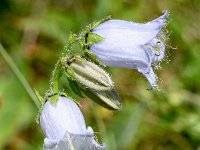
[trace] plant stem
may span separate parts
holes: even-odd
[[[95,117],[97,124],[98,128],[100,131],[100,133],[102,133],[101,139],[104,139],[104,143],[107,139],[106,136],[106,131],[107,133],[105,125],[103,121],[102,115],[100,115],[100,113],[96,108],[94,105],[94,103],[92,107],[92,112]]]
[[[59,91],[59,80],[62,75],[61,71],[61,67],[60,60],[58,60],[52,73],[52,76],[50,80],[50,90],[54,93],[52,94],[57,94]]]
[[[21,72],[12,59],[4,48],[0,42],[0,52],[3,57],[14,73],[24,88],[26,90],[30,97],[37,107],[38,109],[40,106],[40,104],[34,92],[25,78]]]

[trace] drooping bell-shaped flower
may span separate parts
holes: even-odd
[[[103,37],[103,40],[97,43],[90,45],[89,48],[97,57],[101,61],[107,66],[123,68],[127,68],[136,69],[146,77],[150,83],[153,88],[157,87],[156,80],[157,82],[157,77],[154,73],[153,68],[152,70],[151,64],[160,61],[164,58],[165,48],[164,40],[165,40],[164,34],[162,30],[165,26],[168,13],[166,10],[163,15],[156,19],[149,22],[143,24],[120,20],[110,20],[103,23],[96,27],[91,32]]]
[[[76,103],[67,98],[61,96],[55,105],[53,104],[49,101],[46,102],[40,116],[40,123],[42,130],[46,136],[44,142],[44,146],[46,150],[66,150],[70,149],[83,150],[88,150],[105,149],[105,146],[101,145],[98,144],[94,139],[94,133],[91,127],[86,127],[85,121],[81,112],[79,108]]]

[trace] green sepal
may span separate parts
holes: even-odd
[[[68,39],[69,44],[70,43],[72,43],[79,40],[80,38],[78,35],[74,34],[70,31]]]
[[[77,55],[75,54],[83,55],[84,51],[83,52],[83,47],[82,47],[80,42],[78,41],[73,43],[72,43],[70,47],[70,51],[72,55]]]
[[[60,95],[61,94],[56,93],[58,94],[56,94],[52,96],[48,97],[48,102],[49,100],[52,104],[56,104],[59,99]]]
[[[112,19],[111,16],[107,16],[98,21],[91,24],[93,25],[91,25],[92,29],[93,29],[100,25],[100,24],[104,22]]]
[[[81,37],[79,35],[73,34],[71,31],[69,34],[67,43],[63,52],[63,56],[70,55],[74,55],[72,54],[77,53],[81,52],[82,46],[80,44]]]
[[[80,34],[73,34],[71,31],[68,37],[68,39],[67,43],[63,52],[63,56],[69,55],[80,54],[78,55],[83,55],[84,52],[87,47],[92,44],[100,42],[102,39],[103,41],[103,37],[100,36],[91,32],[93,29],[97,27],[102,23],[106,21],[111,19],[111,17],[109,16],[106,17],[98,21],[94,22],[90,24],[83,30],[82,30]]]
[[[68,78],[72,80],[76,80],[76,77],[74,72],[69,65],[65,70],[65,74],[67,77]]]
[[[36,120],[35,118],[36,122],[37,123],[39,124],[40,122],[40,116],[44,107],[44,105],[46,101],[44,99],[44,102],[40,107],[36,116]]]
[[[74,34],[70,31],[68,38],[67,45],[65,46],[65,50],[66,49],[70,48],[71,44],[76,42],[80,40],[80,37],[78,35]]]
[[[81,32],[79,37],[80,37],[79,41],[83,48],[83,51],[85,51],[89,45],[100,42],[102,39],[103,41],[103,37],[94,33],[92,33],[92,30],[97,27],[102,23],[106,21],[111,19],[111,17],[109,16],[106,17],[98,21],[94,22],[90,24],[83,30]]]
[[[45,101],[42,95],[35,89],[34,90],[34,91],[38,99],[42,106],[45,102]]]
[[[67,46],[65,46],[65,50],[63,54],[63,56],[78,55],[76,54],[80,55],[83,55],[84,51],[83,50],[84,46],[83,45],[84,42],[81,40],[77,40],[79,41],[74,40],[73,42],[68,41]]]
[[[85,51],[85,55],[84,55],[86,58],[86,60],[91,61],[100,66],[104,68],[105,66],[106,65],[102,64],[102,62],[98,60],[94,54],[90,51],[87,49]]]
[[[83,58],[79,55],[75,55],[71,56],[67,61],[70,63],[75,62],[82,62],[87,60]]]
[[[69,96],[64,92],[60,92],[59,94],[60,96],[68,98],[73,100],[74,99]]]
[[[88,46],[93,44],[96,43],[97,43],[103,40],[104,38],[101,36],[97,34],[90,32],[86,35],[88,36],[84,38],[86,38],[86,45],[88,45]]]
[[[53,92],[54,93],[58,93],[59,91],[59,80],[63,73],[63,70],[61,65],[60,60],[56,63],[54,70],[52,74],[52,77],[50,81],[50,85],[51,89]]]
[[[112,19],[111,16],[107,16],[98,21],[92,23],[87,26],[85,32],[87,33],[88,32],[97,27],[102,23],[111,19]],[[85,31],[82,32],[83,34],[84,32]]]
[[[82,98],[84,98],[83,94],[82,96],[81,90],[77,82],[72,80],[68,79],[70,87],[73,91],[73,92]]]
[[[41,104],[37,114],[36,117],[35,121],[36,119],[36,123],[39,123],[41,113],[43,109],[45,102],[45,100],[43,96],[42,96],[35,88],[34,91],[38,99]]]

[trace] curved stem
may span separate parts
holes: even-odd
[[[25,78],[21,72],[12,59],[4,48],[0,42],[0,52],[3,57],[14,73],[24,88],[26,90],[30,97],[37,107],[38,109],[40,106],[40,104],[34,92]]]

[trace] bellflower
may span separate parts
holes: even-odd
[[[163,15],[149,22],[143,24],[120,20],[110,20],[105,22],[94,28],[91,32],[100,36],[103,37],[103,40],[97,43],[90,45],[89,49],[96,55],[98,59],[104,63],[105,65],[113,67],[126,68],[136,69],[145,76],[150,83],[153,88],[157,87],[156,80],[157,82],[157,77],[154,73],[153,68],[152,70],[151,64],[161,61],[164,57],[165,53],[165,47],[164,40],[166,39],[164,34],[162,30],[165,26],[168,13],[166,10]]]
[[[83,150],[88,150],[105,149],[105,146],[99,145],[94,139],[94,133],[91,127],[86,127],[85,121],[81,112],[78,106],[74,102],[69,99],[61,96],[55,105],[53,104],[49,101],[46,102],[40,116],[40,123],[42,130],[46,136],[44,142],[44,146],[46,150],[66,150],[70,149]]]

